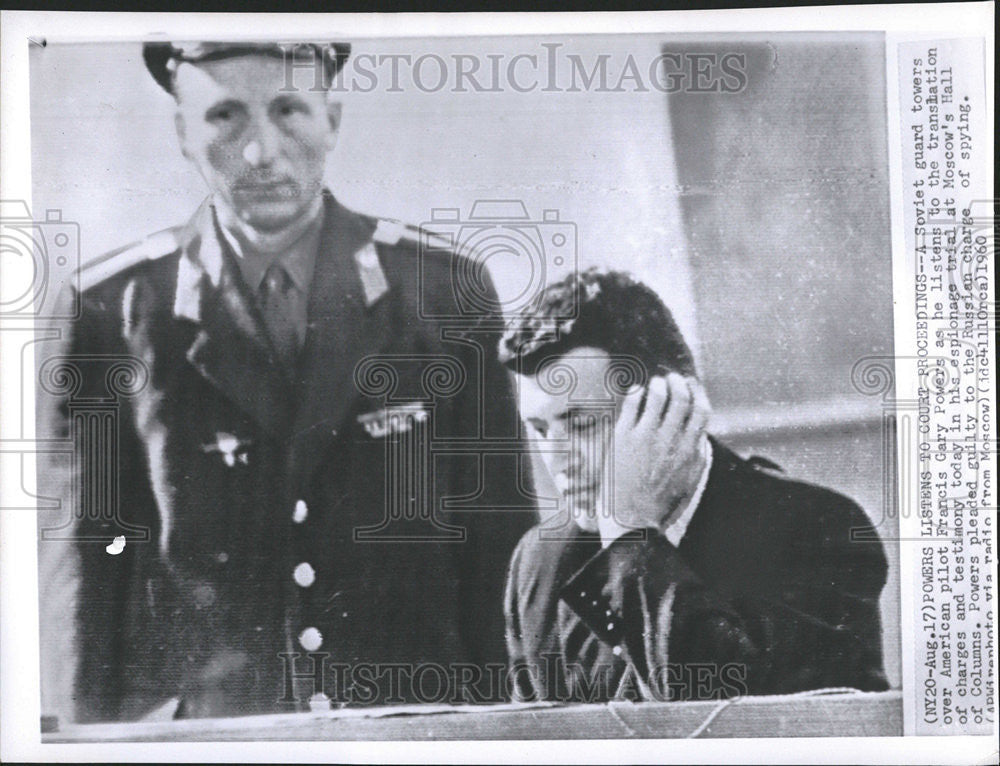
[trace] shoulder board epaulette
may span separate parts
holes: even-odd
[[[354,254],[354,258],[365,297],[366,306],[370,306],[388,291],[389,287],[387,279],[381,265],[375,242],[374,236],[372,241],[368,241],[358,250]]]
[[[387,219],[378,219],[372,238],[375,242],[392,246],[397,244],[402,238],[408,227],[399,221]]]
[[[393,246],[403,242],[436,250],[453,250],[457,252],[456,246],[450,237],[432,232],[417,226],[390,219],[379,219],[372,237],[373,241],[382,244]]]
[[[141,262],[164,257],[176,251],[179,246],[177,235],[178,229],[167,229],[151,235],[138,242],[113,250],[81,266],[79,272],[80,290],[87,290]]]

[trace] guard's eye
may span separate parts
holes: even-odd
[[[304,114],[308,114],[310,110],[307,105],[297,98],[281,98],[275,101],[272,106],[272,113],[281,118],[288,118],[297,115]]]
[[[224,102],[210,108],[206,114],[207,121],[220,124],[231,124],[242,116],[243,111],[239,105],[231,102]]]

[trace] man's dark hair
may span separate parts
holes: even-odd
[[[565,354],[575,348],[587,346],[603,350],[613,357],[632,357],[638,360],[650,376],[670,371],[692,376],[696,375],[692,354],[670,312],[653,290],[622,272],[592,268],[573,274],[543,289],[538,301],[509,320],[500,342],[499,357],[503,364],[521,374],[535,375],[542,361]]]

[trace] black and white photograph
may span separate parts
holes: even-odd
[[[902,737],[917,733],[988,735],[995,725],[994,519],[990,321],[996,324],[983,224],[966,198],[986,183],[974,159],[992,155],[982,94],[956,72],[974,49],[917,43],[911,79],[908,54],[882,26],[671,25],[662,13],[649,31],[504,31],[397,33],[324,17],[316,24],[181,24],[143,25],[110,34],[41,34],[24,38],[27,199],[3,193],[5,367],[19,363],[20,402],[5,408],[5,458],[16,483],[2,505],[32,520],[34,658],[18,670],[37,679],[34,740],[49,748],[119,743],[312,743],[307,759],[348,759],[337,742],[564,741],[585,762],[587,742]],[[926,172],[904,213],[898,174]],[[932,430],[949,405],[974,410],[975,436],[959,415]],[[899,254],[904,229],[926,239]],[[942,219],[965,233],[940,243]],[[926,318],[955,331],[926,334]]]

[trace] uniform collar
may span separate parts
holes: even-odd
[[[287,245],[279,248],[257,247],[242,234],[239,227],[226,224],[233,220],[233,215],[223,203],[217,200],[213,202],[222,234],[230,247],[244,279],[255,295],[267,271],[274,262],[280,263],[298,290],[304,295],[308,295],[313,275],[323,225],[324,209],[322,196],[318,196],[311,210],[303,216],[302,229]]]
[[[392,340],[393,326],[389,303],[381,298],[392,290],[381,267],[380,258],[372,239],[377,222],[342,207],[327,190],[323,192],[324,214],[307,310],[310,326],[294,380],[288,380],[288,370],[275,356],[253,294],[245,282],[208,199],[178,235],[180,250],[173,315],[197,325],[187,357],[198,371],[271,432],[286,437],[292,424],[299,471],[304,476],[317,464],[348,410],[361,393],[354,381],[354,369],[367,356],[379,354]]]

